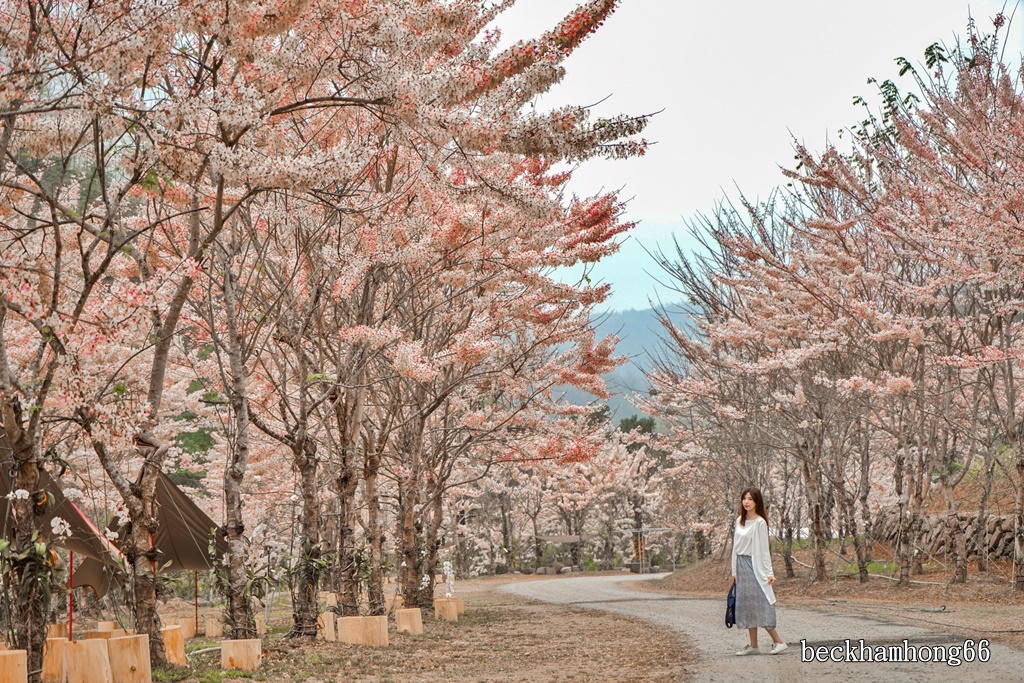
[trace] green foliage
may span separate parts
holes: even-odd
[[[635,414],[621,420],[619,424],[619,430],[624,433],[628,433],[637,430],[644,434],[654,433],[656,430],[656,420],[652,417],[640,417]]]
[[[185,452],[193,455],[198,454],[205,454],[213,448],[214,442],[210,431],[204,428],[200,428],[196,430],[188,432],[180,432],[176,438],[176,446]]]
[[[152,681],[155,683],[176,683],[191,678],[194,672],[191,669],[174,667],[170,668],[163,668],[157,667],[152,669]]]
[[[194,471],[183,467],[179,467],[168,472],[169,478],[177,485],[182,488],[187,488],[206,491],[206,488],[204,484],[207,473],[206,471]]]

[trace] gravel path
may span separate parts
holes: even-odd
[[[964,639],[951,634],[860,617],[778,606],[779,633],[789,643],[789,650],[778,656],[766,656],[772,639],[762,629],[759,633],[760,656],[737,657],[734,653],[747,643],[747,633],[724,627],[724,594],[721,600],[666,595],[630,589],[624,582],[660,577],[656,576],[626,575],[620,576],[570,577],[502,585],[502,591],[541,601],[599,610],[640,618],[682,633],[699,653],[700,662],[688,671],[688,678],[699,683],[750,680],[767,683],[796,681],[847,682],[851,683],[882,682],[932,683],[969,680],[973,683],[1024,681],[1024,651],[997,644],[988,644],[989,661],[965,661],[977,651],[976,645],[964,656]],[[851,643],[854,656],[860,657],[860,640],[873,651],[876,645],[904,649],[904,640],[933,657],[936,650],[957,648],[962,662],[955,667],[946,662],[836,662],[801,661],[815,658],[819,647],[837,648],[835,654],[847,658],[847,638]]]

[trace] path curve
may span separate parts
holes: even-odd
[[[505,584],[499,590],[535,600],[598,610],[643,619],[683,634],[700,655],[698,663],[688,668],[688,679],[698,683],[755,680],[766,683],[786,683],[793,681],[856,683],[878,682],[935,683],[969,680],[973,683],[1024,681],[1024,651],[997,644],[989,644],[989,662],[963,661],[956,667],[944,662],[803,662],[804,656],[816,657],[819,647],[832,648],[842,658],[848,657],[845,640],[849,639],[857,657],[861,638],[867,646],[903,647],[904,638],[912,646],[928,646],[929,654],[940,648],[964,647],[964,639],[951,634],[874,619],[779,606],[779,632],[789,645],[789,651],[777,656],[766,655],[771,640],[763,630],[759,631],[760,656],[736,657],[735,652],[748,642],[746,633],[724,627],[724,601],[640,591],[629,587],[626,582],[663,577],[667,575],[632,575],[571,577]],[[811,651],[802,649],[801,639]]]

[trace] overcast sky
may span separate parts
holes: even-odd
[[[596,277],[613,285],[610,309],[647,308],[649,298],[673,299],[672,293],[657,289],[650,274],[657,270],[643,248],[670,247],[672,233],[685,240],[685,223],[699,213],[710,213],[722,197],[763,197],[784,181],[779,168],[791,166],[793,136],[818,151],[842,129],[864,117],[851,101],[856,94],[877,102],[867,77],[898,80],[894,59],[901,56],[921,64],[925,47],[939,40],[950,46],[965,33],[969,15],[985,33],[992,29],[991,19],[1006,5],[1009,16],[1016,0],[860,0],[856,3],[833,0],[624,0],[617,12],[566,61],[567,78],[540,101],[540,107],[598,103],[593,115],[650,113],[661,110],[644,135],[655,143],[646,156],[626,161],[590,161],[577,171],[570,187],[578,194],[592,194],[602,189],[620,189],[629,202],[627,216],[640,223],[619,253],[598,267]],[[503,44],[538,35],[553,26],[579,3],[573,0],[520,0],[495,23],[503,30]],[[1020,53],[1024,10],[1010,28],[1012,53]]]

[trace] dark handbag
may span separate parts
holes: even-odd
[[[727,596],[727,605],[725,619],[725,624],[728,629],[734,626],[736,622],[735,612],[736,608],[736,585],[733,581]]]

